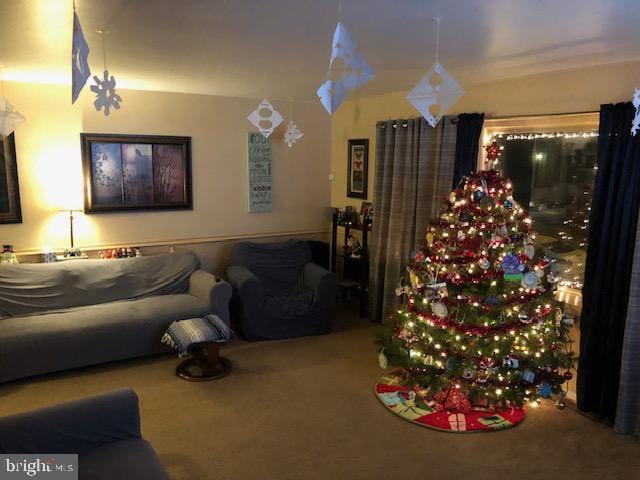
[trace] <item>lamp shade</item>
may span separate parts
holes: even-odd
[[[20,113],[16,111],[8,100],[2,98],[0,101],[0,133],[4,136],[8,136],[15,130],[16,126],[25,121],[25,118]]]

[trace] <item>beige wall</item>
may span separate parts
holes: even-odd
[[[640,61],[622,64],[612,64],[584,69],[550,73],[513,80],[466,86],[467,92],[452,108],[448,113],[453,114],[464,112],[483,112],[489,117],[516,116],[591,111],[598,110],[601,103],[613,103],[630,100],[635,87],[640,85]],[[416,117],[420,115],[405,99],[406,92],[398,92],[374,98],[345,102],[332,117],[332,172],[335,177],[331,191],[331,206],[360,205],[361,200],[346,198],[347,140],[351,138],[370,138],[369,163],[369,200],[372,202],[375,170],[375,123],[380,120]]]
[[[0,242],[14,245],[21,253],[40,252],[44,247],[60,249],[68,245],[68,217],[55,209],[83,205],[82,174],[79,136],[80,132],[139,134],[180,135],[192,137],[193,184],[194,211],[178,211],[76,215],[76,244],[87,249],[118,245],[142,245],[207,243],[250,236],[305,235],[327,230],[330,187],[327,179],[330,168],[330,118],[319,103],[298,103],[272,102],[286,120],[274,134],[273,157],[273,212],[248,214],[247,199],[247,132],[255,130],[245,117],[258,105],[259,100],[139,91],[121,91],[122,108],[107,117],[93,109],[93,94],[86,87],[76,105],[70,105],[70,87],[6,82],[5,95],[27,120],[16,129],[16,145],[22,205],[23,223],[18,225],[0,225]],[[306,135],[290,150],[282,141],[283,127],[291,116]]]

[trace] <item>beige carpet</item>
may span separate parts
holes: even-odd
[[[214,382],[188,383],[173,376],[177,358],[169,355],[93,367],[0,386],[0,414],[14,413],[120,387],[132,386],[140,397],[143,434],[151,442],[174,479],[275,479],[421,479],[625,479],[640,478],[640,442],[618,434],[570,409],[559,411],[549,403],[537,410],[530,410],[527,419],[519,427],[498,433],[455,434],[438,432],[403,421],[383,408],[373,394],[373,383],[382,373],[377,364],[376,349],[372,342],[375,327],[349,312],[340,313],[335,332],[327,336],[258,343],[235,342],[224,349],[224,354],[235,363],[232,375]]]

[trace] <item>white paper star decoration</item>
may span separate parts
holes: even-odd
[[[104,115],[109,116],[111,106],[112,107],[117,110],[120,108],[120,102],[122,102],[122,98],[116,93],[116,82],[113,76],[110,76],[108,71],[104,70],[102,79],[96,76],[92,77],[97,84],[90,87],[91,91],[96,94],[96,98],[94,102],[94,106],[97,111],[104,109]]]
[[[632,102],[636,109],[636,113],[632,123],[631,135],[635,136],[640,128],[640,89],[635,89],[635,93]]]
[[[304,134],[299,129],[293,121],[289,121],[287,128],[284,135],[284,140],[287,145],[291,148],[298,140],[302,138]]]
[[[332,80],[328,79],[317,89],[317,94],[326,110],[331,114],[334,113],[346,97],[348,90],[353,90],[363,85],[372,79],[375,75],[373,70],[357,49],[357,45],[353,40],[344,25],[339,21],[333,34],[332,51],[329,64],[329,73],[334,66],[336,60],[341,60],[343,65],[343,71],[337,80]]]
[[[0,133],[4,136],[10,135],[15,129],[17,125],[25,121],[25,118],[15,110],[9,101],[3,98],[4,99],[0,99]]]
[[[252,112],[247,118],[260,132],[265,138],[268,138],[276,127],[282,123],[283,119],[279,112],[275,110],[268,100],[264,99],[259,105],[257,109]]]
[[[419,111],[428,122],[430,126],[435,127],[439,120],[443,117],[445,113],[465,92],[454,78],[446,71],[442,65],[436,62],[431,67],[420,81],[406,97],[409,102]]]

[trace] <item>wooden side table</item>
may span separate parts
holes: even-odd
[[[189,348],[190,357],[182,361],[176,368],[176,375],[184,380],[197,382],[218,379],[224,377],[229,374],[232,368],[232,364],[230,360],[219,355],[219,350],[220,344],[213,342],[203,342],[201,343],[192,344]]]

